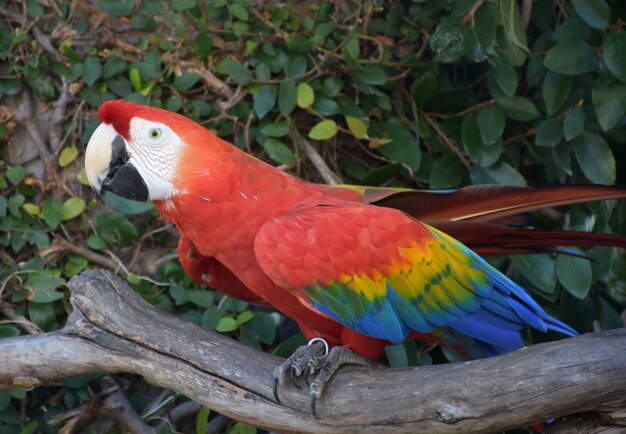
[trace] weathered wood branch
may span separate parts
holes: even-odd
[[[62,331],[44,335],[0,339],[0,390],[49,384],[64,378],[98,370],[136,373],[226,415],[272,430],[322,433],[349,432],[390,432],[453,433],[490,432],[583,412],[608,412],[626,408],[626,329],[590,334],[553,343],[538,345],[499,357],[464,363],[403,369],[343,367],[331,381],[317,407],[320,420],[311,417],[307,392],[289,385],[280,390],[281,405],[272,399],[272,373],[279,359],[246,346],[236,341],[159,311],[144,301],[116,276],[106,271],[87,271],[71,280],[73,311]]]

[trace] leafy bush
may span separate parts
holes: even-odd
[[[174,110],[200,122],[230,142],[298,176],[320,182],[340,178],[347,183],[444,189],[479,183],[538,185],[562,183],[625,183],[626,157],[626,5],[619,1],[579,0],[553,2],[500,0],[486,1],[314,2],[281,4],[270,2],[179,0],[102,0],[98,3],[61,1],[3,1],[0,31],[0,139],[5,143],[0,168],[0,243],[4,247],[0,267],[1,337],[57,330],[63,325],[68,309],[66,280],[89,267],[98,266],[119,270],[142,296],[164,310],[240,339],[248,344],[285,355],[300,342],[280,316],[198,287],[186,277],[175,257],[176,232],[149,206],[108,197],[109,208],[99,204],[86,184],[82,164],[83,148],[97,124],[94,111],[106,99],[121,98]],[[620,316],[626,307],[624,253],[615,249],[595,248],[585,252],[592,260],[543,253],[493,261],[503,270],[507,269],[550,311],[583,332],[623,326]],[[99,388],[100,376],[69,380],[61,386],[0,393],[0,430],[4,433],[56,432],[50,419],[90,401]],[[536,227],[626,233],[625,204],[610,201],[544,212],[532,221]],[[130,399],[139,412],[156,407],[160,416],[183,398],[163,395],[137,378],[121,375],[117,381],[134,386]],[[387,348],[386,359],[391,365],[426,364],[441,360],[441,354],[413,342]],[[323,157],[328,167],[310,163],[310,144]],[[236,423],[230,432],[253,429]]]

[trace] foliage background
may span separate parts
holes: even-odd
[[[98,203],[86,183],[81,161],[87,140],[97,125],[95,110],[105,100],[121,97],[183,113],[205,125],[236,145],[300,177],[315,181],[443,189],[481,182],[536,186],[563,183],[626,183],[626,2],[602,0],[515,1],[511,0],[278,2],[182,0],[102,0],[97,3],[55,0],[0,1],[0,246],[0,338],[51,331],[62,327],[69,307],[65,280],[91,266],[116,269],[146,299],[166,311],[227,334],[256,347],[286,355],[301,341],[292,324],[277,315],[199,288],[186,277],[175,257],[176,231],[148,205],[107,197],[108,206]],[[130,375],[95,375],[71,379],[51,387],[0,393],[0,431],[4,433],[64,432],[121,432],[118,426],[102,413],[101,403],[111,392],[111,382],[125,394],[140,417],[163,432],[210,432],[254,432],[256,428],[229,421]],[[492,262],[527,287],[548,311],[584,332],[622,326],[626,304],[624,251],[597,247],[586,252],[593,260],[544,253],[510,258],[493,258]],[[626,206],[610,201],[546,211],[531,217],[534,227],[626,233]],[[445,353],[415,342],[387,348],[385,361],[393,366],[445,362]]]

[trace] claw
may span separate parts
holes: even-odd
[[[300,385],[297,384],[296,377],[299,376],[298,371],[298,369],[294,366],[292,365],[290,368],[290,374],[292,382],[293,385],[297,388],[301,388]]]
[[[319,418],[316,411],[316,403],[317,399],[316,395],[312,393],[310,396],[310,405],[312,414],[315,419],[319,419]]]
[[[316,406],[317,402],[322,396],[325,386],[339,367],[345,364],[351,364],[371,366],[378,364],[344,347],[335,347],[328,351],[328,345],[324,340],[317,338],[311,340],[308,345],[298,348],[293,355],[275,369],[274,374],[274,396],[277,402],[280,402],[278,398],[278,386],[284,383],[288,371],[292,382],[297,388],[302,388],[297,382],[298,377],[304,377],[304,380],[309,387],[311,411],[314,417],[318,418]],[[310,381],[312,374],[314,378]]]
[[[303,374],[304,379],[307,385],[310,386],[311,384],[311,382],[309,380],[309,378],[310,374],[314,372],[314,370],[313,366],[311,362],[310,361],[307,365]]]
[[[276,401],[276,402],[280,403],[280,400],[278,396],[278,390],[279,378],[277,374],[275,373],[274,372],[273,383],[273,394]]]

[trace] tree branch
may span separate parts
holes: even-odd
[[[90,270],[70,280],[73,310],[64,329],[56,333],[36,336],[25,336],[0,340],[0,390],[49,384],[63,378],[100,370],[138,374],[228,416],[272,430],[320,433],[349,432],[369,432],[474,433],[500,430],[582,412],[608,412],[626,408],[626,329],[607,331],[535,346],[502,356],[471,362],[401,369],[345,367],[332,379],[317,407],[320,420],[311,417],[307,391],[288,385],[280,390],[281,404],[274,402],[272,395],[272,373],[279,360],[226,337],[159,311],[139,297],[122,281],[110,272]]]

